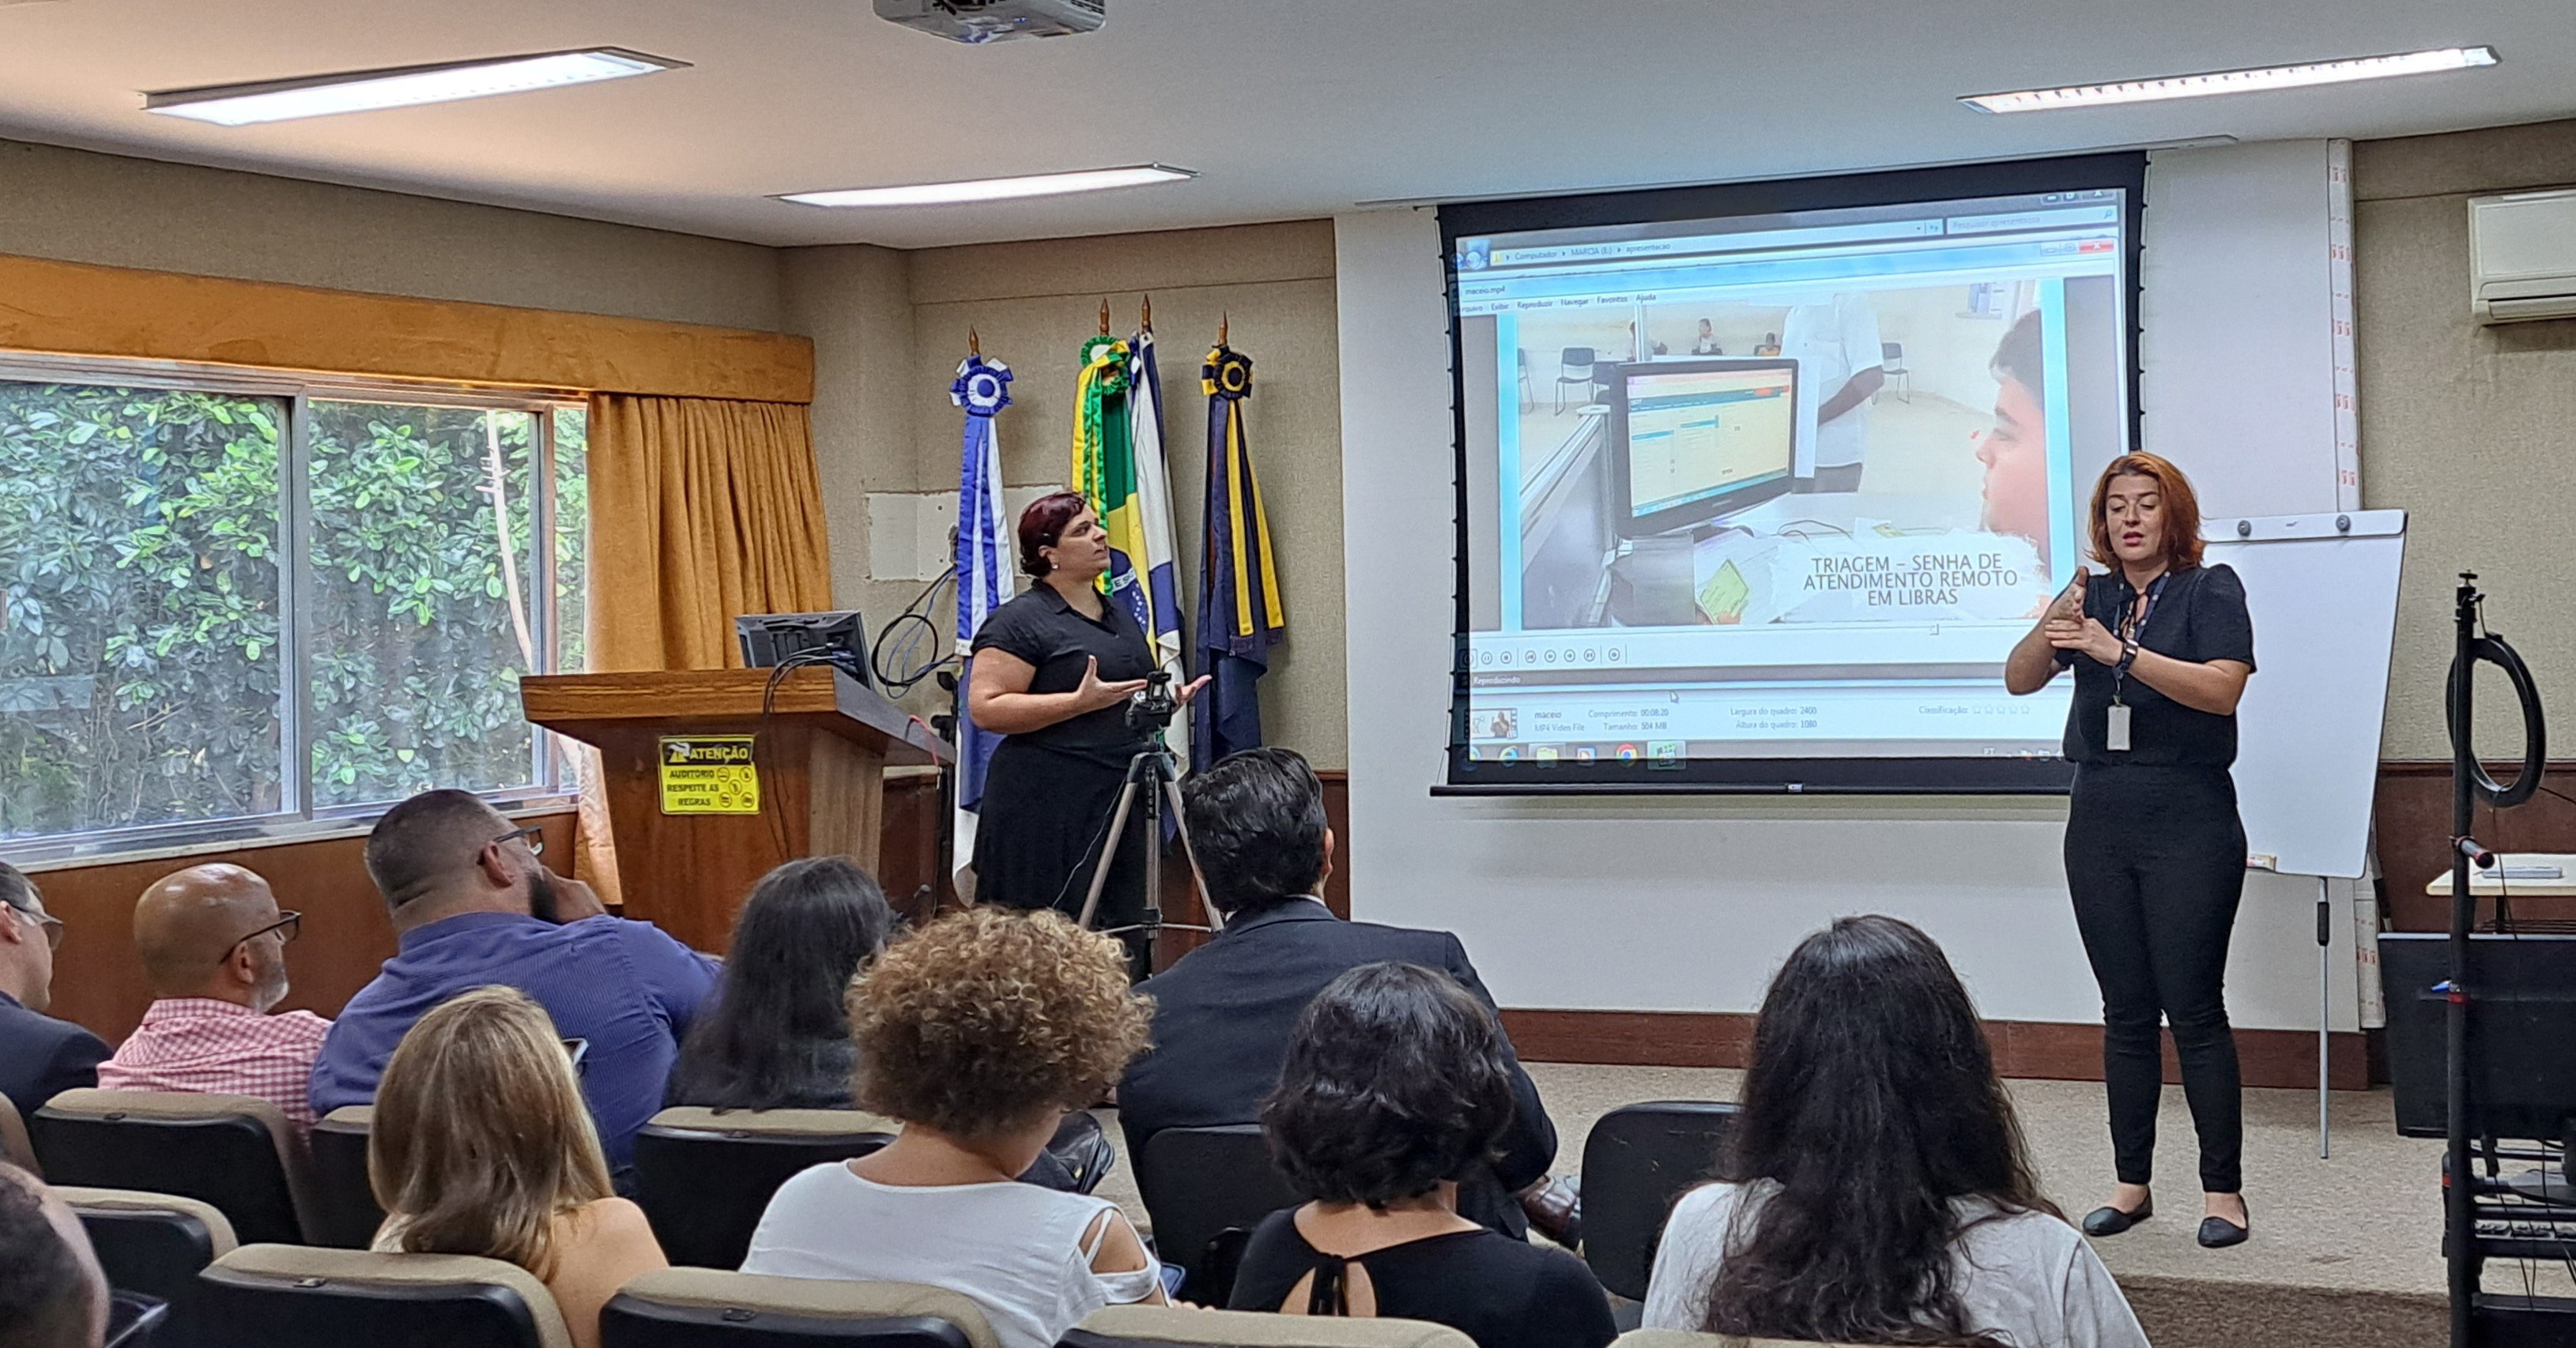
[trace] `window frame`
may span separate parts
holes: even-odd
[[[70,356],[0,351],[0,383],[75,384],[277,399],[286,413],[279,440],[279,549],[280,669],[280,743],[283,809],[225,819],[87,830],[0,841],[0,859],[20,864],[115,860],[135,854],[348,834],[380,817],[395,801],[317,807],[313,770],[315,734],[312,605],[304,601],[319,588],[312,561],[311,444],[316,400],[532,413],[530,555],[523,559],[524,595],[542,674],[559,672],[562,642],[556,611],[556,411],[587,406],[587,395],[579,390],[454,384],[129,358]],[[476,793],[506,813],[574,808],[579,790],[546,728],[531,725],[530,784]]]

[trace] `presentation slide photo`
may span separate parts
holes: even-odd
[[[1511,367],[1548,370],[1546,387],[1524,384],[1514,407],[1525,503],[1578,513],[1600,505],[1577,492],[1537,493],[1563,461],[1599,453],[1630,468],[1631,493],[1608,503],[1614,514],[1654,515],[1728,482],[1773,471],[1792,485],[1743,509],[1712,508],[1671,533],[1690,542],[1689,566],[1660,562],[1657,538],[1624,558],[1601,602],[1523,614],[1523,627],[2014,619],[2038,612],[2072,559],[2059,556],[2067,484],[2052,482],[2046,364],[2063,335],[2049,333],[2034,279],[1785,296],[1770,304],[1735,298],[1520,316]],[[1694,376],[1654,374],[1659,367],[1688,371],[1733,359],[1795,369],[1795,404],[1747,426],[1712,417],[1680,422],[1651,395]],[[1570,565],[1598,576],[1599,560],[1523,547],[1521,594],[1576,591],[1552,571]],[[1556,522],[1524,508],[1523,535],[1544,538]]]

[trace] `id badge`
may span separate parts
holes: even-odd
[[[2105,747],[2107,751],[2124,752],[2131,750],[2131,709],[2127,704],[2115,703],[2107,708]]]

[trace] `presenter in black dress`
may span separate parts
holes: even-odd
[[[1026,507],[1017,525],[1021,567],[1039,582],[992,612],[975,634],[967,710],[979,728],[1005,736],[987,768],[974,853],[977,901],[1024,909],[1053,908],[1077,916],[1088,891],[1127,768],[1148,737],[1127,723],[1126,706],[1157,666],[1147,639],[1130,611],[1101,594],[1097,581],[1109,566],[1110,548],[1097,517],[1081,496],[1067,492],[1043,497]],[[1140,805],[1124,830],[1094,924],[1103,929],[1127,926],[1143,918],[1146,829]],[[1174,690],[1184,705],[1206,680]],[[1141,954],[1146,940],[1137,932],[1128,943]]]
[[[2246,845],[2229,770],[2237,750],[2236,705],[2255,666],[2250,618],[2241,579],[2226,565],[2203,566],[2197,500],[2182,473],[2161,457],[2138,452],[2114,460],[2091,493],[2092,556],[2111,570],[2089,580],[2082,572],[2010,653],[2005,682],[2015,695],[2035,692],[2068,667],[2076,678],[2063,752],[2076,766],[2064,852],[2075,917],[2104,1003],[2104,1069],[2118,1186],[2081,1224],[2094,1237],[2118,1234],[2151,1215],[2150,1177],[2161,1077],[2159,1021],[2169,1022],[2197,1138],[2205,1211],[2198,1242],[2214,1248],[2243,1242],[2251,1225],[2241,1190],[2241,1093],[2238,1058],[2222,994],[2227,951],[2243,885]]]

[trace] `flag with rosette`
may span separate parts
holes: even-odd
[[[960,653],[970,651],[972,639],[988,614],[1012,596],[1010,524],[1006,516],[995,417],[1011,401],[1008,390],[1013,374],[1003,362],[986,360],[978,352],[961,361],[950,391],[952,402],[964,411],[955,535],[955,636]],[[961,868],[970,863],[986,767],[1001,736],[979,729],[965,712],[963,691],[971,685],[972,657],[967,655],[960,669],[957,717],[955,856]]]
[[[1252,392],[1252,361],[1221,342],[1207,354],[1201,384],[1209,400],[1207,476],[1197,623],[1202,672],[1212,680],[1193,705],[1193,750],[1198,767],[1262,742],[1257,682],[1266,671],[1270,648],[1284,637],[1285,619],[1272,540],[1246,434],[1243,405]]]

